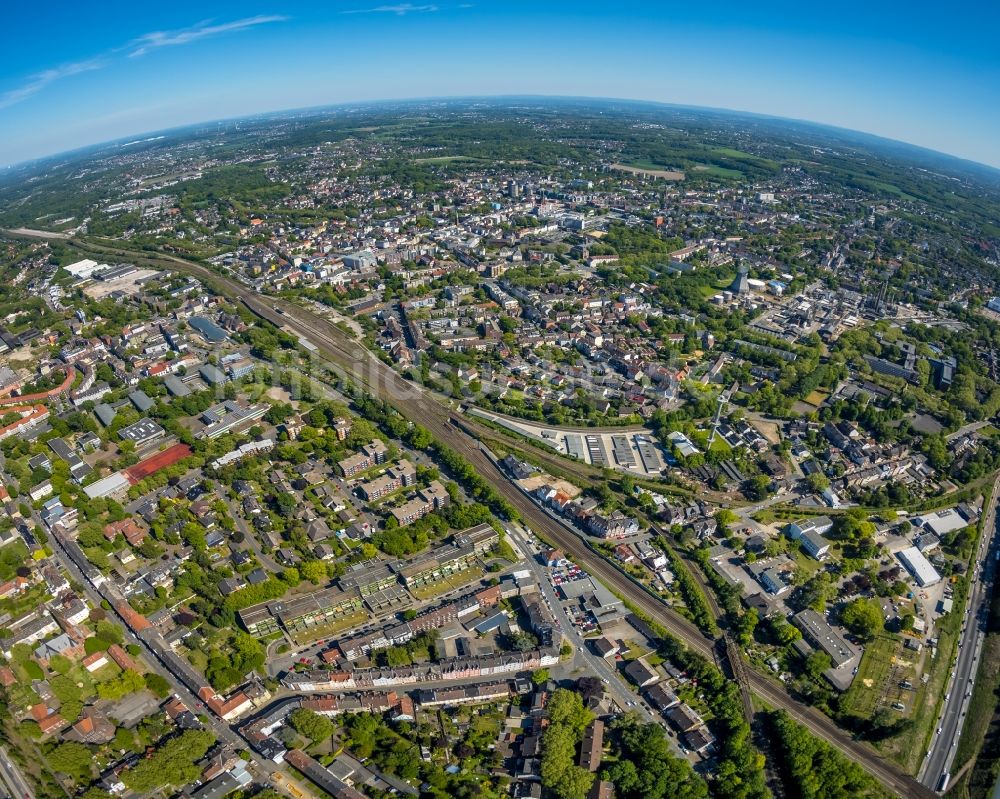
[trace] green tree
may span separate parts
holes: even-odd
[[[617,795],[624,799],[702,799],[708,795],[707,785],[694,771],[688,762],[673,754],[662,727],[654,723],[642,724],[634,712],[617,719],[612,725],[621,750],[618,759],[605,769],[602,776],[614,783]]]
[[[879,603],[875,599],[858,598],[847,605],[841,612],[841,622],[858,637],[868,641],[874,638],[884,627],[884,617]]]
[[[806,658],[805,667],[806,672],[814,679],[819,679],[825,671],[832,667],[832,661],[830,657],[827,653],[818,650],[813,652]]]
[[[55,654],[50,658],[49,663],[50,668],[60,674],[65,675],[69,673],[72,669],[72,661],[60,654]]]
[[[541,765],[540,769],[542,784],[561,799],[583,799],[593,782],[594,775],[577,766],[575,761],[577,738],[571,726],[560,723],[552,723],[543,735]]]
[[[144,675],[145,686],[159,698],[166,698],[171,692],[171,687],[168,680],[155,672],[150,672]]]
[[[804,799],[884,799],[886,791],[856,763],[845,757],[826,743],[812,736],[806,729],[792,720],[785,711],[778,711],[770,715],[769,720],[776,734],[778,754],[794,780],[798,795]]]
[[[76,782],[89,782],[92,775],[92,766],[95,758],[89,748],[82,744],[74,742],[67,742],[59,745],[50,752],[47,757],[49,764],[54,771],[66,774]]]
[[[821,493],[830,487],[830,481],[823,472],[816,471],[809,475],[806,481],[812,492]]]
[[[384,727],[382,719],[372,714],[363,713],[353,715],[347,720],[348,736],[351,749],[357,757],[364,759],[370,757],[374,751],[377,736]]]
[[[532,672],[531,679],[536,686],[544,683],[550,679],[550,673],[548,669],[544,668],[539,668]]]
[[[119,750],[131,751],[135,746],[135,738],[132,732],[128,729],[124,727],[119,727],[116,731],[112,745],[114,749]]]
[[[313,560],[302,563],[299,569],[301,576],[305,579],[317,585],[327,580],[327,571],[326,564],[320,560]]]
[[[150,756],[142,760],[134,767],[122,773],[121,778],[127,788],[138,793],[148,794],[169,786],[180,787],[197,779],[201,771],[197,764],[216,741],[214,734],[206,730],[187,730],[163,744]]]
[[[126,670],[117,677],[105,682],[99,683],[97,687],[98,695],[103,699],[119,699],[127,695],[143,689],[146,685],[143,676],[134,670]]]
[[[552,695],[547,706],[548,715],[551,723],[556,724],[566,725],[576,734],[581,734],[594,717],[592,712],[584,706],[582,696],[577,692],[562,688],[558,688]]]
[[[289,715],[289,723],[298,732],[315,743],[326,740],[333,733],[334,725],[328,718],[305,708],[298,708]]]

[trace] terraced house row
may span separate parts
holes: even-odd
[[[283,630],[292,634],[364,611],[365,605],[374,611],[382,610],[387,604],[408,604],[412,601],[399,584],[412,588],[430,584],[475,565],[479,559],[499,543],[499,534],[491,525],[483,523],[455,534],[450,543],[415,559],[390,565],[369,562],[349,571],[333,586],[290,600],[274,600],[253,605],[240,611],[238,615],[242,625],[251,635],[262,637]],[[387,591],[403,595],[388,603],[382,601]]]

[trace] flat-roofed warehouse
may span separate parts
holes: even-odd
[[[122,264],[102,270],[95,275],[97,279],[105,282],[109,282],[118,279],[132,275],[138,271],[137,267],[132,264]]]
[[[625,436],[616,435],[612,437],[612,448],[615,461],[620,465],[626,467],[634,467],[636,463],[636,459],[628,440]]]
[[[121,472],[116,472],[108,476],[84,487],[84,491],[89,498],[93,499],[97,498],[116,497],[124,496],[132,485]]]
[[[569,456],[585,462],[585,459],[582,435],[576,434],[570,434],[565,437],[567,453]]]
[[[969,525],[969,521],[959,514],[957,510],[952,508],[937,511],[913,518],[912,522],[927,531],[932,532],[940,538],[949,533],[963,528]]]
[[[648,473],[660,473],[663,468],[663,463],[656,445],[650,437],[642,435],[636,435],[635,440],[643,466]]]
[[[189,326],[195,330],[210,343],[220,343],[224,341],[228,338],[225,332],[220,327],[210,320],[204,317],[198,316],[193,316],[188,321]]]
[[[585,438],[587,449],[591,459],[592,464],[596,466],[606,466],[609,462],[606,450],[601,437],[594,435],[587,435]]]
[[[488,523],[482,523],[454,534],[453,539],[454,544],[461,548],[471,546],[477,554],[482,554],[487,552],[499,542],[499,533]]]
[[[165,435],[164,429],[155,422],[149,419],[143,419],[135,423],[119,430],[117,435],[123,440],[132,441],[139,445]]]
[[[900,551],[897,556],[917,582],[920,587],[927,587],[940,582],[941,576],[918,548],[914,546]]]
[[[176,397],[183,397],[191,394],[191,390],[177,375],[169,375],[164,380],[164,384],[170,394]]]
[[[793,620],[809,641],[830,656],[832,664],[836,668],[848,663],[858,657],[858,651],[849,643],[827,622],[825,618],[815,611],[810,609],[806,609],[795,615]]]

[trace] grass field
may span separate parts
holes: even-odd
[[[954,583],[954,599],[953,610],[945,616],[939,618],[937,623],[938,643],[934,659],[930,660],[930,650],[924,649],[924,661],[920,672],[928,681],[915,682],[917,688],[910,717],[914,723],[898,735],[876,745],[880,751],[912,773],[916,773],[934,735],[945,693],[945,688],[952,669],[959,639],[961,623],[968,597],[968,584],[961,579]],[[986,502],[990,502],[990,490],[986,494]]]
[[[715,147],[713,151],[728,159],[765,169],[776,170],[780,167],[777,162],[732,148],[726,147]]]
[[[721,436],[717,436],[710,446],[710,451],[715,451],[723,453],[727,453],[731,452],[731,448],[725,440]]]
[[[677,181],[684,180],[685,174],[680,171],[663,169],[660,165],[647,161],[629,165],[617,163],[612,164],[612,168],[632,174],[660,178],[668,180]]]
[[[895,656],[900,645],[898,641],[888,636],[882,636],[869,643],[866,647],[856,676],[850,688],[841,701],[841,707],[847,713],[869,719],[874,713],[886,692],[887,684],[892,673]]]
[[[800,549],[796,549],[791,553],[796,565],[796,571],[803,575],[803,580],[807,580],[816,574],[822,566],[821,562],[811,557]]]
[[[735,274],[731,277],[727,276],[708,285],[702,285],[698,287],[699,292],[707,299],[728,289],[735,278]]]
[[[805,402],[816,407],[820,405],[829,397],[828,393],[818,390],[814,390],[805,398]]]
[[[950,674],[958,638],[955,632],[939,625],[939,647],[934,661],[927,662],[930,656],[929,650],[924,650],[925,661],[922,672],[931,676],[927,683],[914,681],[917,691],[905,693],[913,699],[907,702],[909,715],[914,723],[898,735],[876,745],[879,750],[912,773],[916,772],[926,752],[938,721],[940,704],[943,700],[947,678]],[[956,601],[956,608],[960,606]]]
[[[716,177],[738,179],[743,177],[743,172],[735,169],[714,165],[699,164],[694,167],[694,171],[704,174]]]

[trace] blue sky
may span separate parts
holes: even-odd
[[[368,0],[304,3],[254,0],[204,3],[61,2],[53,4],[11,3],[5,10],[0,52],[0,164],[9,164],[111,139],[190,123],[275,110],[345,102],[417,97],[534,94],[618,97],[727,108],[811,120],[883,135],[1000,167],[1000,3],[960,0],[944,5],[878,0],[829,3],[717,1],[601,2],[551,0],[486,2]]]

